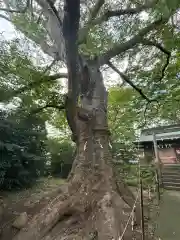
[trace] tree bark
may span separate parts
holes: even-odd
[[[96,64],[89,66],[89,82],[86,82],[87,86],[87,90],[81,98],[81,107],[77,108],[76,124],[78,132],[76,156],[69,179],[68,188],[68,193],[59,196],[38,215],[31,220],[26,228],[21,230],[15,237],[14,240],[51,240],[62,240],[97,239],[102,240],[119,239],[123,231],[127,218],[123,213],[123,208],[126,202],[131,208],[134,203],[134,197],[125,184],[118,185],[116,181],[111,163],[112,158],[109,149],[109,134],[107,118],[107,92],[104,86],[102,76]],[[128,227],[123,239],[132,239],[133,235],[131,228]],[[83,116],[86,111],[86,118]]]

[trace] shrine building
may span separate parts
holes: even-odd
[[[156,143],[159,161],[163,164],[175,164],[180,163],[180,124],[176,124],[178,125],[172,125],[154,128],[145,129],[141,131],[141,134],[138,142],[136,142],[136,146],[139,148],[140,152],[140,158],[143,163],[148,164],[153,163],[154,160],[155,162],[155,155],[154,146]]]

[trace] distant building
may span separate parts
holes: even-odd
[[[180,163],[180,124],[176,125],[172,125],[154,128],[145,129],[141,131],[141,134],[138,142],[135,143],[138,148],[139,146],[140,153],[140,157],[144,163],[150,163],[154,161],[155,159],[153,140],[153,134],[155,134],[156,142],[157,140],[158,152],[159,159],[163,164],[168,163],[174,164],[176,163]]]

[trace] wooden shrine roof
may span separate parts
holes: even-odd
[[[171,140],[180,139],[180,124],[175,124],[177,125],[170,125],[161,127],[145,129],[141,131],[141,134],[139,139],[139,143],[152,142],[153,140],[153,134],[154,132],[156,136],[156,140],[160,141],[167,140]]]

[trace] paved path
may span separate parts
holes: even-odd
[[[157,223],[156,236],[160,238],[158,239],[165,240],[180,240],[180,191],[165,191],[163,195],[163,199],[161,204],[159,218],[158,216]]]

